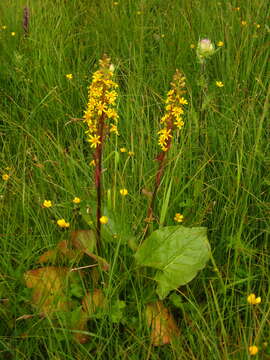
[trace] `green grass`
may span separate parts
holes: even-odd
[[[1,24],[8,27],[0,30],[0,100],[1,174],[10,173],[10,180],[0,182],[0,359],[154,359],[194,360],[249,359],[248,347],[255,343],[259,348],[258,359],[270,359],[269,288],[270,267],[269,252],[270,231],[269,80],[269,12],[267,0],[203,1],[120,0],[117,6],[112,1],[60,0],[29,1],[31,15],[29,37],[23,37],[22,20],[24,0],[2,0],[0,6]],[[70,330],[63,324],[58,326],[36,316],[27,320],[15,320],[21,315],[34,313],[23,279],[24,271],[38,267],[36,260],[40,254],[68,236],[70,231],[63,232],[55,225],[54,218],[64,218],[71,223],[71,230],[89,228],[73,209],[72,199],[77,195],[82,199],[81,208],[89,207],[94,213],[95,191],[92,168],[88,165],[92,158],[85,136],[85,123],[71,119],[81,118],[87,102],[87,88],[98,60],[105,51],[115,64],[119,91],[120,137],[108,141],[104,158],[104,202],[110,189],[109,201],[116,207],[119,227],[140,237],[145,226],[147,199],[142,193],[142,189],[152,190],[155,176],[159,122],[164,108],[163,101],[176,68],[181,69],[186,76],[188,105],[186,109],[184,130],[173,144],[155,207],[157,216],[167,225],[173,225],[175,212],[184,213],[186,226],[207,226],[213,257],[204,270],[188,285],[176,290],[182,302],[177,308],[169,298],[164,302],[173,311],[182,334],[172,346],[152,347],[149,333],[143,317],[144,306],[148,301],[142,280],[133,276],[134,262],[131,250],[115,241],[106,245],[106,258],[113,265],[108,277],[107,297],[112,299],[118,292],[127,305],[122,323],[113,323],[106,316],[89,325],[90,342],[82,346],[72,340]],[[200,69],[195,50],[189,47],[205,36],[216,43],[221,39],[226,45],[207,62],[208,90],[204,110],[200,111],[201,89],[198,84]],[[262,304],[253,307],[245,300],[250,292],[262,297]],[[44,209],[40,206],[46,198],[54,202],[52,209]],[[126,187],[130,194],[122,200],[118,189]],[[132,157],[118,151],[122,146],[135,153]],[[224,82],[224,88],[215,87],[216,80]],[[66,80],[68,72],[73,74],[73,80]],[[240,21],[248,21],[245,27]]]

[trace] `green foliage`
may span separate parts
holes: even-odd
[[[140,266],[147,266],[158,270],[153,280],[158,282],[157,292],[160,299],[164,299],[170,291],[188,283],[195,277],[199,270],[203,269],[210,256],[210,247],[206,233],[206,228],[189,228],[182,226],[171,226],[162,228],[153,232],[144,242],[135,255],[137,262]]]

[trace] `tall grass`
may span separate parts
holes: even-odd
[[[255,344],[259,347],[258,359],[270,359],[269,304],[269,235],[270,231],[269,194],[269,36],[269,11],[267,1],[259,0],[219,1],[127,1],[84,1],[45,0],[41,1],[2,0],[0,7],[1,26],[6,25],[0,31],[0,98],[1,174],[10,173],[9,181],[1,181],[0,260],[0,359],[15,359],[249,359],[248,346]],[[111,139],[104,156],[104,192],[109,190],[110,201],[120,210],[118,221],[136,235],[141,234],[145,226],[147,200],[141,189],[151,190],[155,180],[159,121],[163,110],[163,100],[176,67],[186,75],[189,103],[182,133],[173,145],[155,206],[158,218],[171,226],[176,212],[184,213],[186,226],[199,225],[207,226],[214,258],[195,280],[178,291],[180,302],[176,307],[169,298],[166,303],[172,307],[182,333],[176,345],[152,348],[142,313],[147,297],[140,281],[133,278],[130,269],[133,262],[130,250],[121,251],[120,245],[108,245],[108,260],[114,265],[110,278],[110,296],[120,289],[122,299],[128,304],[124,324],[114,324],[103,318],[89,327],[91,341],[84,346],[71,341],[70,332],[64,325],[56,329],[48,320],[37,318],[15,321],[19,316],[33,312],[23,280],[23,273],[36,265],[38,255],[68,236],[55,225],[54,218],[70,219],[72,229],[89,227],[73,210],[72,198],[78,195],[82,200],[82,207],[92,206],[94,196],[93,169],[88,165],[92,158],[84,136],[85,126],[80,120],[87,101],[87,87],[98,60],[105,51],[115,64],[120,88],[119,110],[121,135],[116,141]],[[204,109],[204,125],[201,120],[199,75],[201,68],[190,45],[207,36],[214,42],[221,40],[226,44],[207,64],[208,91]],[[22,24],[23,8],[26,4],[30,9],[29,37],[24,37]],[[246,298],[250,292],[262,297],[262,304],[255,306],[248,305]],[[50,212],[40,206],[45,199],[51,199],[55,205]],[[128,188],[129,196],[123,201],[119,194],[119,188]],[[119,151],[122,147],[135,153],[134,157]],[[223,81],[224,88],[216,88],[215,81]],[[132,300],[127,297],[127,287],[133,294]],[[203,145],[200,141],[201,134],[208,139]],[[66,79],[68,73],[73,73],[73,80]]]

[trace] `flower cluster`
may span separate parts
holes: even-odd
[[[247,298],[248,303],[252,305],[256,305],[261,303],[261,297],[255,297],[257,296],[253,293],[251,293]]]
[[[184,114],[183,105],[188,103],[186,99],[182,96],[185,92],[184,90],[185,84],[185,78],[178,69],[173,78],[173,82],[171,83],[172,89],[167,93],[166,106],[166,110],[165,115],[161,118],[160,122],[164,127],[158,132],[159,136],[159,144],[162,150],[162,151],[166,152],[169,148],[171,143],[173,130],[178,128],[180,131],[184,124],[182,116]]]
[[[118,115],[114,107],[118,93],[114,90],[119,86],[111,79],[113,78],[114,66],[110,62],[110,57],[104,56],[102,60],[99,61],[100,68],[92,75],[92,82],[88,89],[88,100],[87,109],[84,114],[84,120],[87,124],[88,128],[86,132],[91,147],[94,148],[101,144],[105,135],[103,130],[107,131],[109,126],[105,125],[105,120],[109,118],[110,124],[109,132],[119,135],[117,126],[118,120]]]

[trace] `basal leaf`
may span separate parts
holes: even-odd
[[[170,291],[188,283],[195,277],[199,270],[203,269],[210,256],[210,246],[207,239],[206,228],[200,227],[189,228],[182,226],[168,226],[155,231],[145,240],[135,255],[138,265],[150,267],[158,270],[154,279],[158,282],[157,292],[160,299],[164,299]]]

